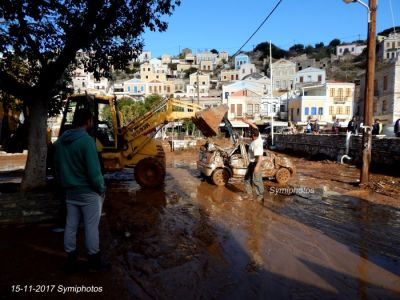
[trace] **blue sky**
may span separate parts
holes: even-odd
[[[235,53],[257,28],[279,0],[182,0],[181,6],[177,8],[173,15],[165,19],[169,24],[167,31],[162,33],[146,32],[143,36],[145,44],[144,50],[150,50],[155,58],[165,53],[172,55],[178,54],[179,49],[190,48],[194,53],[215,48],[219,51],[226,51],[231,55]],[[346,4],[341,0],[283,0],[281,4],[243,50],[248,51],[258,44],[270,40],[279,47],[286,50],[295,43],[307,45],[322,42],[328,44],[332,39],[337,38],[345,42],[349,42],[359,39],[366,39],[367,33],[367,9],[357,3]],[[377,33],[387,28],[400,25],[400,0],[378,0],[377,25]],[[367,4],[368,0],[364,0]]]

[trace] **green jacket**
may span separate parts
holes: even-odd
[[[106,189],[94,140],[84,129],[73,129],[65,131],[55,144],[55,166],[56,176],[67,193],[79,193],[96,192],[100,194],[104,193]]]

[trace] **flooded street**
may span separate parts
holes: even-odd
[[[315,162],[294,158],[298,173],[286,188],[279,187],[273,182],[265,181],[266,190],[264,204],[255,201],[243,200],[239,197],[244,185],[240,182],[231,182],[225,187],[217,187],[200,178],[196,165],[197,154],[194,150],[168,153],[166,184],[161,190],[143,191],[132,179],[133,169],[108,176],[108,191],[105,206],[112,237],[111,250],[126,277],[129,297],[144,299],[400,299],[400,213],[399,178],[377,175],[373,177],[370,186],[360,190],[356,185],[359,174],[358,169],[329,162]]]

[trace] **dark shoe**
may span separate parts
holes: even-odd
[[[66,254],[68,255],[67,260],[66,266],[65,268],[67,273],[75,273],[79,271],[79,269],[77,251],[76,250],[68,253]]]
[[[101,253],[99,251],[98,253],[90,255],[89,254],[88,263],[88,268],[89,272],[96,272],[103,271],[107,271],[111,269],[111,264],[104,262],[101,257]]]

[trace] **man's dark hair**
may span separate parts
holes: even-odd
[[[74,128],[81,127],[87,124],[88,120],[92,119],[92,115],[89,109],[84,108],[76,111],[74,117],[73,122],[73,126]]]
[[[251,127],[250,130],[250,135],[253,136],[258,137],[259,135],[259,130],[255,128]]]

